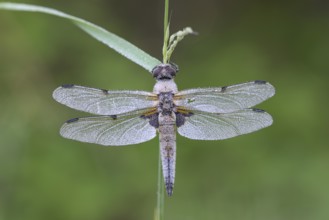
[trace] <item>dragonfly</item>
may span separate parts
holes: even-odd
[[[123,90],[118,91],[90,88],[71,84],[61,86],[54,90],[53,97],[58,102],[71,108],[96,115],[88,117],[74,118],[67,121],[60,129],[61,136],[78,141],[109,146],[118,146],[139,144],[153,139],[159,133],[160,151],[163,176],[167,195],[172,196],[175,178],[176,156],[176,131],[182,136],[190,139],[201,140],[221,140],[253,132],[271,125],[273,121],[271,115],[262,110],[252,107],[266,100],[275,94],[275,88],[268,82],[259,80],[228,86],[208,88],[196,88],[179,91],[174,80],[179,68],[172,64],[159,64],[152,70],[152,74],[156,81],[152,92]]]

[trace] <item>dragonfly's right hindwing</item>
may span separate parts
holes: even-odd
[[[184,118],[184,124],[177,128],[179,134],[183,136],[191,139],[202,140],[220,140],[229,138],[244,134],[250,133],[269,126],[271,125],[273,121],[271,115],[262,110],[258,109],[244,109],[235,112],[229,113],[216,113],[200,112],[196,111],[194,114]]]

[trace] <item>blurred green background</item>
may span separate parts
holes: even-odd
[[[176,31],[186,26],[192,26],[200,35],[187,37],[177,48],[172,59],[180,68],[176,81],[180,89],[229,85],[257,79],[270,81],[276,88],[277,93],[273,98],[258,106],[273,115],[274,125],[258,132],[222,141],[195,141],[178,137],[176,181],[173,197],[166,198],[165,217],[171,220],[189,219],[272,220],[288,220],[329,219],[329,135],[328,131],[329,29],[329,2],[324,0],[278,1],[237,0],[233,1],[224,0],[182,1],[171,1],[171,30]],[[87,115],[56,103],[50,95],[58,85],[71,83],[98,88],[141,90],[152,90],[154,81],[149,73],[95,40],[65,20],[42,14],[0,11],[0,220],[41,220],[45,219],[96,220],[141,220],[152,219],[156,198],[158,154],[158,139],[136,146],[118,147],[106,147],[76,142],[61,138],[58,133],[61,125],[67,119]],[[52,7],[91,21],[123,37],[157,58],[161,59],[163,12],[163,0],[142,0],[50,1],[30,0],[24,2]]]

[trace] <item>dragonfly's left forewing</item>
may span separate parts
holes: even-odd
[[[253,132],[271,125],[273,121],[271,115],[262,110],[256,109],[245,109],[230,113],[211,113],[199,111],[193,111],[188,115],[184,117],[184,123],[177,129],[179,134],[183,136],[191,139],[202,140],[220,140],[230,138],[236,136]]]
[[[141,109],[153,107],[157,104],[157,96],[153,93],[142,91],[111,91],[103,89],[98,89],[86,87],[75,85],[65,85],[57,88],[53,93],[53,98],[60,103],[72,108],[75,109],[94,114],[103,115],[107,115],[120,114]]]
[[[61,128],[60,133],[63,137],[83,142],[94,143],[109,146],[117,146],[135,144],[141,143],[150,140],[156,136],[156,131],[155,127],[151,125],[149,117],[145,117],[145,114],[150,110],[139,110],[131,113],[128,113],[116,115],[89,117],[78,118],[72,119],[66,122]]]

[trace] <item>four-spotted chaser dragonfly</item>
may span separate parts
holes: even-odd
[[[67,121],[60,130],[60,134],[65,138],[108,146],[116,146],[136,144],[151,140],[159,133],[160,147],[163,173],[167,194],[172,196],[175,174],[176,152],[176,132],[185,137],[198,140],[221,140],[248,133],[264,128],[272,124],[272,117],[264,111],[250,107],[258,104],[271,97],[276,93],[272,85],[264,81],[255,81],[229,86],[213,88],[198,88],[178,91],[174,78],[178,70],[176,66],[169,64],[160,64],[153,69],[152,73],[156,81],[153,92],[139,91],[112,91],[85,87],[74,85],[64,85],[56,89],[53,93],[54,99],[60,103],[72,108],[101,116],[76,118]]]

